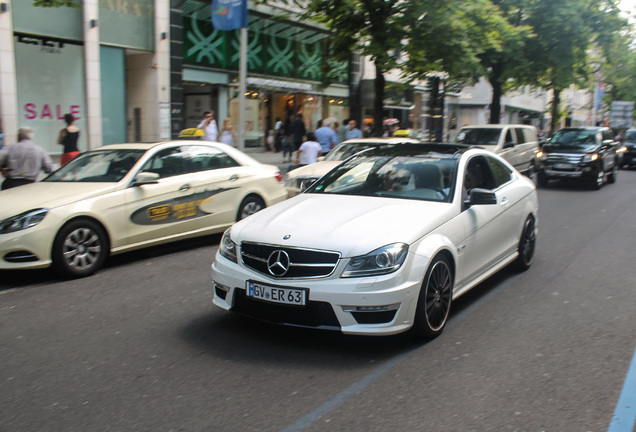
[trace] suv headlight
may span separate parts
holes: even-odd
[[[582,159],[582,163],[588,163],[594,161],[598,159],[598,154],[596,153],[591,153],[593,154],[588,154],[584,155]]]
[[[34,209],[15,216],[0,222],[0,234],[5,234],[19,231],[33,227],[40,223],[48,213],[49,209]]]
[[[238,262],[237,255],[237,245],[232,241],[230,237],[231,229],[227,229],[224,233],[222,239],[220,243],[219,250],[220,254],[226,258],[236,263]]]
[[[345,278],[352,277],[360,277],[387,274],[398,270],[405,260],[408,252],[408,245],[401,243],[394,243],[375,250],[365,255],[351,258],[341,277]]]

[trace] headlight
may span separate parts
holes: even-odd
[[[363,256],[353,257],[343,272],[341,277],[345,278],[350,277],[358,277],[379,275],[386,274],[396,271],[405,261],[408,251],[408,245],[401,243],[397,243],[388,245],[373,251]]]
[[[537,158],[540,159],[544,158],[545,154],[543,151],[538,151],[536,155]]]
[[[49,211],[48,209],[34,209],[36,210],[31,210],[5,220],[0,223],[0,234],[6,234],[30,228],[40,223]]]
[[[220,254],[226,258],[236,263],[238,262],[237,257],[237,248],[235,243],[231,240],[230,236],[231,230],[227,229],[224,233],[222,239],[220,243],[219,250]]]
[[[598,159],[598,154],[594,153],[590,154],[588,154],[583,156],[582,161],[584,163],[588,163],[594,161]]]

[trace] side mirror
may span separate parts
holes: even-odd
[[[511,148],[515,146],[514,142],[510,141],[506,142],[505,142],[503,146],[504,149]]]
[[[140,186],[146,184],[157,184],[160,177],[159,173],[149,172],[139,172],[135,177],[133,181],[133,186]]]
[[[497,199],[495,193],[489,190],[479,188],[475,188],[470,191],[470,193],[467,204],[471,205],[490,205],[497,204]]]

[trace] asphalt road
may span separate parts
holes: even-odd
[[[441,338],[422,344],[402,335],[380,338],[343,336],[337,333],[271,326],[217,309],[211,303],[210,264],[221,236],[113,257],[94,277],[70,281],[60,280],[48,271],[0,272],[0,431],[431,431],[608,431],[636,346],[636,274],[634,240],[636,233],[636,171],[621,171],[617,183],[597,191],[557,184],[539,191],[540,211],[537,256],[532,268],[521,275],[506,269],[455,302],[450,320]]]

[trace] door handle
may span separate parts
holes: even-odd
[[[509,203],[508,199],[505,197],[503,197],[501,201],[501,206],[505,208],[508,207]]]
[[[229,181],[235,181],[239,179],[239,175],[236,174],[232,175],[229,179]]]
[[[179,189],[180,192],[184,192],[189,190],[192,187],[188,184],[184,184],[186,185],[182,185]]]

